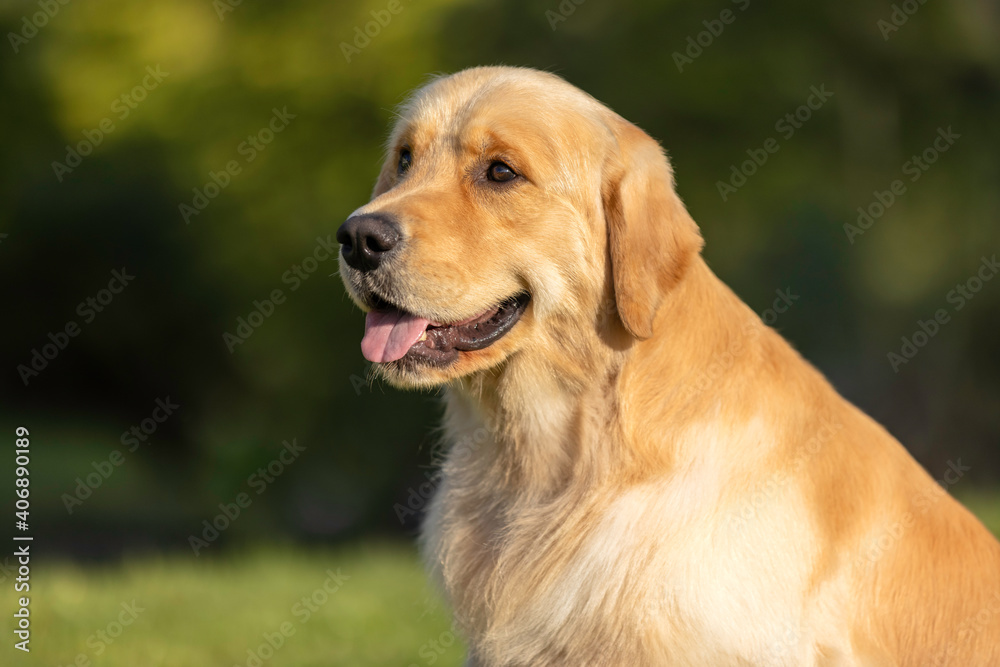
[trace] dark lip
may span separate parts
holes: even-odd
[[[442,325],[432,324],[427,327],[426,338],[414,344],[403,358],[391,363],[405,367],[418,365],[443,367],[455,362],[462,352],[481,350],[493,344],[509,332],[520,319],[532,299],[528,292],[521,292],[508,298],[473,321],[454,325]],[[370,300],[372,308],[377,310],[400,309],[376,294],[372,294]]]

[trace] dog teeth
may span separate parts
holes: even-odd
[[[426,330],[424,330],[419,337],[416,342],[421,342],[427,339],[427,334]]]

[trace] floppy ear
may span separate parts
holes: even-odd
[[[618,153],[610,157],[605,166],[602,187],[602,197],[607,225],[616,306],[624,327],[636,338],[646,339],[652,336],[655,315],[665,296],[682,278],[688,266],[704,244],[698,229],[674,190],[672,171],[659,144],[636,126],[616,116],[613,130],[618,142]]]

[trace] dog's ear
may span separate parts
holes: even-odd
[[[675,192],[672,171],[659,144],[639,128],[616,116],[611,127],[619,145],[604,165],[602,197],[607,226],[616,306],[622,322],[630,334],[639,339],[652,337],[655,315],[665,296],[682,278],[687,268],[700,251],[703,241],[697,226]]]

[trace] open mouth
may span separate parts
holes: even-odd
[[[375,296],[372,311],[367,313],[365,331],[361,346],[365,358],[376,363],[387,363],[405,358],[437,365],[444,365],[457,359],[460,351],[480,350],[494,343],[510,331],[522,315],[530,300],[530,295],[525,292],[514,296],[472,318],[452,324],[441,324],[402,310]]]

